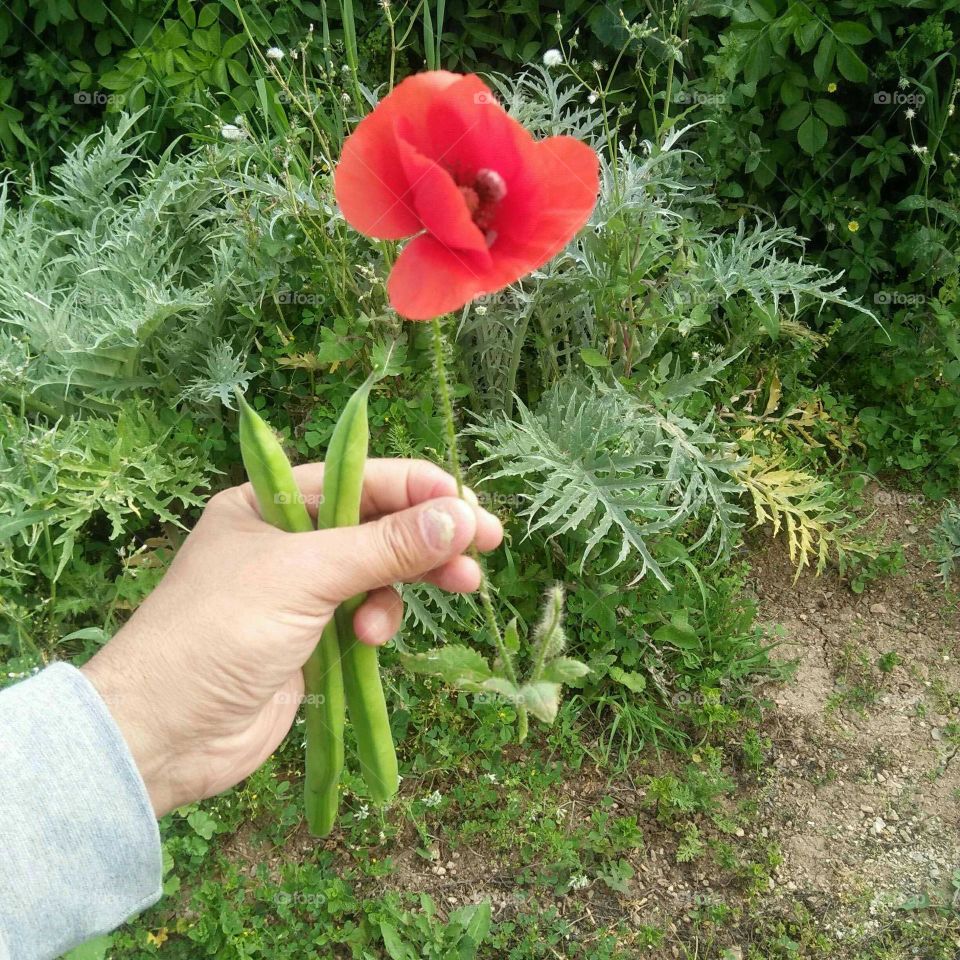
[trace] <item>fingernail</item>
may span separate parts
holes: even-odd
[[[463,487],[463,499],[474,507],[479,507],[479,501],[475,492],[469,487]]]
[[[433,507],[424,510],[420,516],[420,524],[424,538],[431,547],[437,550],[446,549],[453,541],[456,531],[456,522],[454,518],[449,512]]]

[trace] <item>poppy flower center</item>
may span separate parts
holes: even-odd
[[[491,229],[499,203],[507,195],[507,188],[504,180],[498,172],[488,168],[480,168],[476,173],[471,183],[459,183],[459,190],[474,224],[485,233],[487,243],[490,247],[496,238],[496,232]]]

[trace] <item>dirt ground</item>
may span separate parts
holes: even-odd
[[[784,642],[777,655],[798,662],[795,680],[766,692],[777,705],[768,722],[775,749],[774,766],[765,788],[760,820],[779,841],[784,857],[775,882],[819,908],[827,929],[839,939],[882,922],[881,915],[919,897],[949,903],[957,896],[951,880],[960,867],[960,682],[960,619],[956,598],[949,598],[924,554],[930,523],[918,498],[875,489],[872,500],[879,505],[871,526],[904,549],[905,568],[856,595],[833,574],[817,578],[805,574],[794,585],[786,552],[775,544],[753,558],[754,586],[764,621],[781,625]]]

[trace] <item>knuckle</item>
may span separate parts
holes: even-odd
[[[204,508],[204,514],[210,515],[214,516],[223,512],[228,506],[231,501],[235,498],[237,490],[243,488],[227,488],[214,494],[207,502]]]
[[[382,522],[381,531],[383,553],[388,562],[404,570],[409,570],[417,567],[422,550],[418,535],[409,523],[392,520]]]

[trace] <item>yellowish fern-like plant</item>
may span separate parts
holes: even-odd
[[[832,553],[842,571],[851,556],[875,556],[876,552],[870,544],[853,535],[864,521],[850,516],[844,508],[840,490],[828,481],[806,471],[784,467],[779,461],[768,461],[753,455],[747,467],[738,473],[737,478],[746,489],[751,499],[757,526],[770,524],[774,538],[785,529],[790,558],[796,569],[796,577],[816,559],[815,571],[818,575],[824,571]]]

